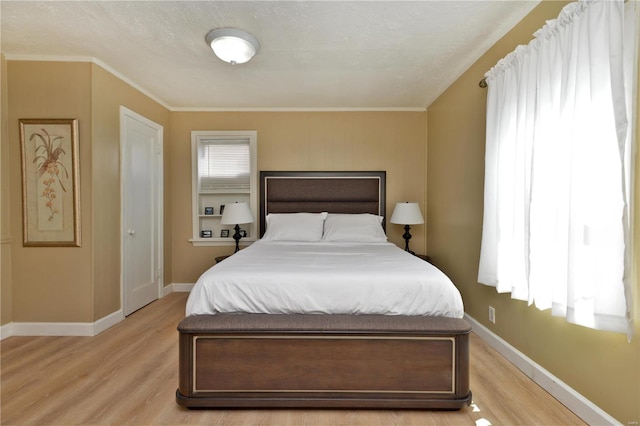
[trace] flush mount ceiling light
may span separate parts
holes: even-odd
[[[212,30],[206,35],[205,40],[218,58],[233,65],[247,62],[259,51],[260,45],[257,39],[253,36],[241,30],[232,28],[222,28]]]

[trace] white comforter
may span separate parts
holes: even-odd
[[[459,292],[447,276],[431,264],[409,254],[391,243],[356,244],[352,243],[294,243],[258,241],[209,269],[198,279],[187,300],[186,315],[193,315],[240,312],[281,314],[298,313],[327,314],[369,314],[442,316],[459,318],[463,316],[463,303]]]

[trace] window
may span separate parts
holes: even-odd
[[[198,166],[200,191],[221,191],[228,190],[249,191],[251,174],[250,166],[251,162],[249,139],[233,140],[203,139],[199,142],[199,162]]]
[[[610,1],[581,1],[567,5],[557,19],[547,23],[528,46],[520,46],[487,73],[487,132],[484,221],[478,282],[496,287],[498,292],[510,292],[513,298],[527,301],[540,309],[551,309],[553,315],[563,316],[570,322],[597,329],[624,332],[631,332],[630,233],[632,172],[629,157],[634,141],[630,123],[634,76],[632,67],[626,67],[621,52],[635,52],[635,20],[625,20],[625,6],[622,0]],[[623,28],[630,37],[623,39]]]
[[[225,205],[235,202],[245,202],[250,206],[254,219],[253,224],[242,224],[241,227],[246,235],[240,242],[255,241],[257,232],[256,148],[257,135],[255,131],[192,131],[193,203],[193,235],[190,241],[195,245],[223,245],[235,243],[231,236],[233,226],[220,224]]]

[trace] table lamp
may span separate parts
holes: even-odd
[[[405,202],[403,203],[397,203],[390,219],[390,222],[394,224],[403,224],[405,232],[403,236],[405,240],[405,251],[415,255],[415,253],[409,249],[409,241],[411,238],[410,229],[410,225],[423,224],[424,222],[418,203],[413,203]]]
[[[233,237],[236,243],[235,252],[239,252],[239,240],[241,239],[240,228],[239,224],[253,223],[253,217],[250,209],[246,202],[236,202],[226,205],[221,220],[221,224],[226,225],[230,225],[235,224],[235,233]]]

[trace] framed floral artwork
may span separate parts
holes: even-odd
[[[73,246],[77,247],[81,246],[80,229],[78,142],[78,119],[19,119],[20,130],[22,165],[23,225],[23,246]]]

